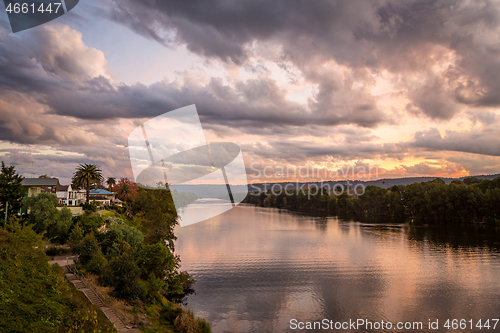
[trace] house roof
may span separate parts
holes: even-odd
[[[117,198],[113,200],[114,203],[118,203],[123,202],[123,201]]]
[[[56,191],[61,192],[67,192],[69,187],[69,185],[59,185],[56,187]]]
[[[22,181],[22,186],[29,187],[42,187],[57,186],[59,182],[57,178],[24,178]]]
[[[114,195],[115,193],[107,191],[108,190],[100,189],[94,189],[90,190],[90,195]]]

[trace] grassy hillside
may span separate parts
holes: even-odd
[[[47,263],[47,258],[41,249],[44,245],[39,235],[29,228],[23,228],[15,225],[5,230],[0,230],[0,332],[65,332],[117,332],[101,311],[90,303],[82,293],[78,291],[66,281],[62,271],[57,265],[52,266]]]

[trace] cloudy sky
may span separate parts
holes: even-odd
[[[12,34],[4,7],[0,4],[0,158],[26,176],[48,174],[67,182],[78,163],[95,163],[101,165],[105,176],[133,178],[126,140],[133,129],[150,118],[187,105],[196,104],[208,140],[235,142],[242,147],[247,167],[279,166],[311,166],[333,170],[350,165],[378,167],[380,178],[419,176],[458,176],[500,173],[500,1],[340,1],[240,0],[236,1],[82,0],[71,12],[49,23],[16,34]]]

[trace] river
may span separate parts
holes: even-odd
[[[307,330],[291,325],[291,320],[295,319],[294,324],[326,320],[332,325],[361,319],[373,322],[412,323],[422,322],[422,329],[386,329],[341,329],[342,332],[366,331],[381,332],[445,332],[446,319],[464,319],[468,327],[461,332],[479,331],[500,331],[500,323],[493,329],[494,319],[500,317],[500,233],[492,227],[459,225],[425,225],[408,222],[404,223],[377,222],[365,223],[333,217],[327,218],[304,216],[276,209],[241,205],[217,217],[186,227],[176,227],[176,252],[182,258],[181,269],[189,272],[197,281],[194,286],[196,294],[188,297],[187,302],[196,315],[206,318],[211,324],[214,332],[327,332],[319,329]],[[479,319],[484,323],[489,318],[490,330],[476,328]],[[429,329],[429,320],[434,323],[438,320],[438,329]],[[199,208],[194,204],[186,209]]]

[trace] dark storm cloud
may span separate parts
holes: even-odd
[[[469,132],[460,132],[447,130],[443,137],[438,129],[434,128],[416,133],[414,141],[408,144],[409,146],[439,151],[445,150],[450,151],[473,153],[478,154],[494,156],[500,156],[500,138],[498,134],[498,128],[485,127],[484,129],[478,130],[474,129]]]
[[[480,123],[484,125],[489,125],[494,124],[497,120],[498,118],[495,113],[491,112],[470,112],[471,111],[467,112],[467,114],[470,119],[473,123],[474,127],[477,123]]]
[[[344,124],[355,124],[365,127],[372,127],[384,121],[384,115],[376,106],[373,100],[363,101],[362,97],[343,104],[330,104],[330,108],[323,113],[321,106],[326,101],[314,102],[310,104],[316,109],[312,112],[298,103],[288,100],[285,92],[271,79],[261,78],[239,83],[234,88],[223,84],[219,78],[212,78],[208,84],[204,85],[193,84],[188,80],[173,82],[159,82],[149,86],[137,85],[113,84],[108,78],[100,77],[86,80],[77,86],[69,84],[65,87],[44,96],[46,102],[56,114],[71,116],[83,119],[142,118],[149,118],[186,105],[196,104],[203,122],[241,127],[305,126],[313,124],[324,126]]]
[[[32,155],[31,153],[26,153],[20,152],[16,150],[12,151],[13,150],[4,151],[6,150],[0,150],[1,155],[0,160],[7,164],[8,165],[12,165],[16,166],[21,165],[27,165],[35,162],[35,160]]]
[[[31,148],[27,145],[22,148],[5,150],[0,150],[0,161],[4,161],[7,165],[15,165],[16,171],[26,177],[37,177],[44,174],[51,175],[58,178],[62,184],[69,184],[71,180],[74,171],[77,165],[83,163],[93,163],[99,165],[106,177],[113,176],[113,177],[126,176],[126,169],[122,165],[128,161],[111,163],[106,159],[93,154],[85,155],[72,153],[68,155],[60,152],[56,153],[48,153],[42,154],[35,148]]]
[[[162,43],[183,43],[191,51],[203,56],[241,64],[253,56],[252,42],[267,42],[279,45],[282,50],[282,59],[271,59],[281,63],[284,58],[298,67],[306,78],[320,84],[320,90],[332,90],[326,82],[317,78],[316,66],[333,58],[338,63],[354,68],[366,67],[373,71],[387,70],[398,75],[419,74],[446,60],[454,53],[457,59],[435,77],[427,75],[406,80],[410,98],[414,105],[414,110],[435,119],[451,119],[460,109],[457,105],[500,106],[500,60],[499,35],[500,14],[498,1],[479,1],[475,2],[426,0],[404,1],[290,1],[283,0],[269,1],[242,0],[238,1],[165,1],[155,0],[143,1],[125,0],[118,3],[110,14],[113,20],[128,26],[138,33],[156,40],[160,31],[167,37],[161,38]]]
[[[446,163],[446,165],[439,165],[433,164],[426,162],[422,162],[411,166],[402,165],[401,167],[405,172],[409,174],[424,175],[431,175],[447,173],[448,174],[455,174],[461,171],[465,171],[463,166],[457,165],[453,163]]]
[[[500,169],[500,162],[498,157],[494,157],[481,155],[474,155],[472,159],[468,154],[458,154],[451,156],[447,157],[447,160],[458,165],[462,165],[465,169],[469,171],[471,175],[486,174],[498,174]]]
[[[352,38],[352,32],[359,24],[349,16],[370,20],[375,13],[376,5],[369,1],[320,1],[316,2],[304,1],[236,1],[214,1],[209,3],[202,1],[187,2],[181,1],[125,1],[115,2],[116,6],[111,14],[113,19],[130,27],[146,37],[152,33],[144,31],[144,25],[152,32],[165,31],[176,31],[175,42],[186,43],[189,50],[202,55],[232,61],[238,64],[249,58],[248,44],[255,40],[263,41],[278,38],[298,41],[303,37],[316,36],[321,42],[316,46],[322,48],[326,40],[332,46],[344,46]],[[141,30],[136,29],[131,25],[135,22],[142,22]],[[336,54],[343,54],[345,50],[337,49]]]
[[[445,84],[440,77],[435,76],[425,80],[424,84],[420,84],[409,88],[408,97],[413,103],[407,105],[407,111],[415,115],[421,111],[432,118],[447,120],[451,119],[458,111],[459,107],[454,101],[452,97],[445,90]]]
[[[318,158],[337,159],[347,160],[351,159],[383,159],[387,158],[402,159],[410,154],[414,156],[432,159],[438,159],[443,157],[432,153],[428,155],[424,152],[441,152],[445,151],[469,153],[491,156],[500,156],[500,139],[498,135],[499,128],[491,127],[474,128],[468,132],[446,131],[443,137],[437,128],[431,128],[430,130],[417,132],[413,140],[408,142],[380,143],[371,142],[376,138],[361,130],[337,131],[345,135],[340,139],[331,138],[317,142],[288,139],[270,139],[265,143],[258,143],[251,145],[245,145],[241,148],[247,153],[256,156],[282,162],[298,162],[306,160],[314,160]]]
[[[245,145],[241,148],[248,154],[254,154],[260,157],[282,162],[284,163],[293,162],[299,163],[308,160],[314,160],[318,158],[325,158],[346,160],[353,159],[387,158],[385,157],[399,158],[409,151],[405,143],[391,143],[377,144],[368,142],[344,144],[335,142],[330,143],[284,140],[271,140],[265,144],[257,143],[253,145]]]
[[[376,102],[364,88],[359,92],[351,92],[352,80],[366,80],[366,74],[345,74],[346,80],[334,79],[327,74],[317,75],[322,83],[314,100],[310,100],[309,105],[303,105],[289,100],[286,91],[281,88],[276,81],[266,77],[259,77],[230,85],[217,78],[211,78],[208,83],[202,84],[191,78],[187,72],[178,80],[170,82],[163,81],[147,86],[139,83],[128,85],[114,81],[105,72],[106,61],[101,51],[87,47],[77,32],[61,25],[48,25],[17,38],[9,34],[0,34],[0,90],[4,96],[26,93],[32,105],[46,109],[40,112],[89,120],[103,120],[119,118],[150,118],[185,105],[196,104],[202,120],[208,124],[228,125],[237,128],[305,127],[309,125],[326,126],[354,124],[366,127],[373,127],[385,121],[384,113],[377,108]],[[0,138],[23,143],[44,142],[58,140],[52,128],[45,126],[42,134],[35,124],[28,124],[27,135],[4,130]],[[0,121],[0,126],[5,129],[9,128],[7,121],[14,122],[17,110],[4,110],[10,116]],[[20,120],[21,125],[34,119]]]

